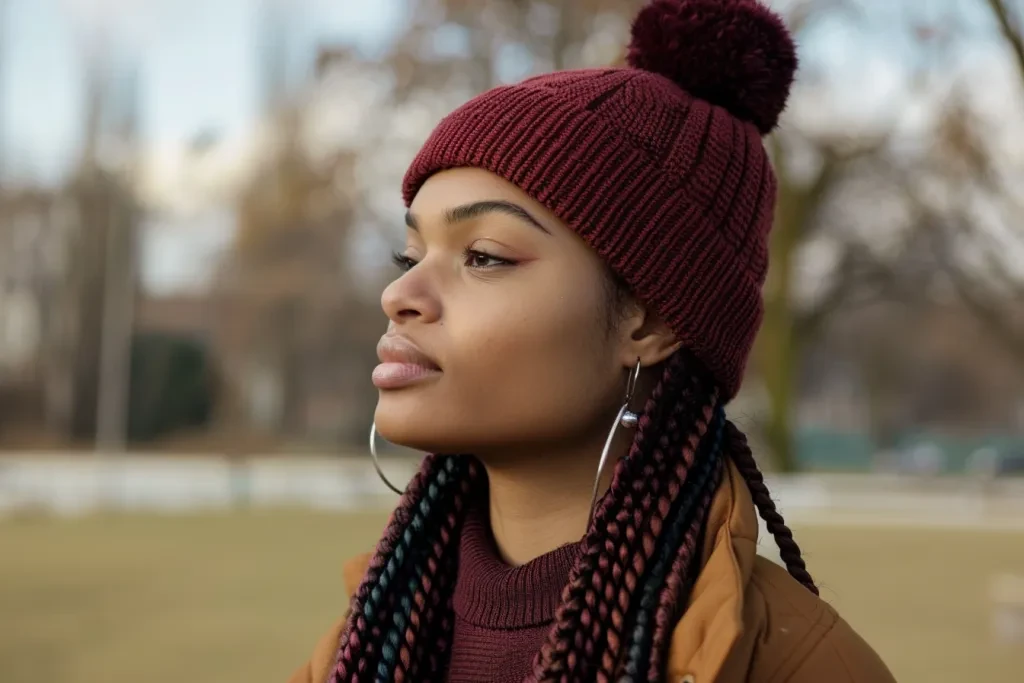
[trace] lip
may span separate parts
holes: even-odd
[[[374,369],[372,379],[375,386],[381,389],[392,389],[404,387],[441,374],[441,369],[437,362],[406,337],[392,333],[383,335],[377,345],[377,354],[381,364]]]

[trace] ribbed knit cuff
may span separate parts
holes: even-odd
[[[461,534],[459,566],[454,599],[454,608],[459,617],[474,625],[489,629],[521,629],[550,622],[560,601],[562,591],[567,581],[580,546],[576,544],[565,545],[518,567],[510,567],[502,561],[494,542],[485,510],[471,509]]]

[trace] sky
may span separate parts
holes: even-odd
[[[142,135],[151,145],[175,145],[207,130],[229,136],[251,124],[259,114],[258,45],[261,0],[0,0],[3,16],[0,46],[0,128],[5,172],[50,181],[58,179],[78,149],[83,57],[97,38],[121,52],[133,55],[139,64]],[[369,51],[382,43],[398,23],[403,0],[288,0],[288,15],[310,56],[317,42],[352,42]]]
[[[84,55],[99,45],[138,64],[141,134],[157,185],[189,188],[188,167],[180,162],[190,142],[201,133],[213,133],[230,154],[249,145],[261,114],[259,74],[260,28],[266,2],[278,2],[296,40],[295,68],[310,68],[317,44],[350,43],[369,53],[382,48],[400,25],[408,0],[0,0],[0,171],[7,177],[20,177],[48,183],[59,182],[77,155],[80,137]],[[977,0],[852,0],[853,13],[834,15],[810,32],[801,48],[803,60],[827,67],[831,79],[846,85],[837,97],[805,110],[830,120],[840,115],[867,121],[880,112],[891,111],[893,99],[902,96],[900,72],[923,54],[906,39],[909,12],[931,21],[947,15],[985,27]],[[144,245],[143,266],[150,288],[169,291],[189,283],[228,240],[232,217],[220,207],[187,220],[153,224]],[[996,108],[1006,106],[1007,89],[988,88]],[[793,0],[773,0],[781,6]]]
[[[229,137],[246,129],[259,114],[258,59],[261,10],[268,2],[279,2],[305,50],[296,56],[302,65],[310,65],[315,44],[326,42],[353,42],[368,51],[381,46],[400,23],[406,0],[0,0],[0,161],[5,172],[51,182],[58,179],[76,153],[80,133],[83,56],[96,38],[134,57],[140,68],[142,136],[157,151],[177,147],[203,131]],[[813,31],[802,51],[816,53],[817,60],[850,67],[851,76],[874,84],[875,102],[883,102],[894,62],[906,64],[915,53],[905,45],[905,26],[909,12],[928,18],[939,17],[951,7],[966,8],[980,3],[961,0],[853,0],[852,5],[861,9],[846,15],[836,15]],[[979,13],[967,10],[956,15],[976,19]],[[854,104],[871,105],[871,98],[858,97]],[[774,0],[778,6],[793,0]]]
[[[201,134],[214,134],[228,155],[245,152],[261,113],[259,74],[260,28],[265,0],[0,0],[0,168],[5,177],[54,184],[59,183],[77,158],[81,139],[84,58],[98,43],[138,64],[140,131],[153,179],[168,192],[190,188],[181,160],[191,141]],[[224,207],[214,207],[189,216],[157,216],[148,223],[141,248],[143,278],[148,289],[158,293],[200,288],[230,238],[234,218]],[[301,69],[311,65],[317,44],[350,43],[368,54],[381,49],[399,25],[405,0],[275,0],[282,3],[297,45],[295,60]]]

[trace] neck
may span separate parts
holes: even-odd
[[[620,405],[615,405],[586,436],[570,445],[520,449],[516,452],[481,454],[489,479],[489,505],[492,533],[503,560],[510,565],[519,566],[566,544],[580,541],[587,531],[595,480],[602,451]],[[636,431],[619,425],[598,485],[598,497],[603,496],[610,486],[617,462],[629,452]],[[630,409],[640,412],[652,390],[654,377],[641,374]]]
[[[605,435],[600,435],[584,446],[566,451],[512,455],[485,458],[489,484],[489,504],[492,533],[503,560],[510,565],[519,566],[568,543],[579,542],[586,532],[589,519],[593,488]],[[598,486],[599,496],[608,490],[617,459],[626,453],[633,436],[632,431],[620,427]]]

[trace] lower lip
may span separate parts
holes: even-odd
[[[377,365],[372,374],[373,384],[380,389],[393,389],[405,387],[440,375],[442,371],[416,364],[406,363],[387,362]]]

